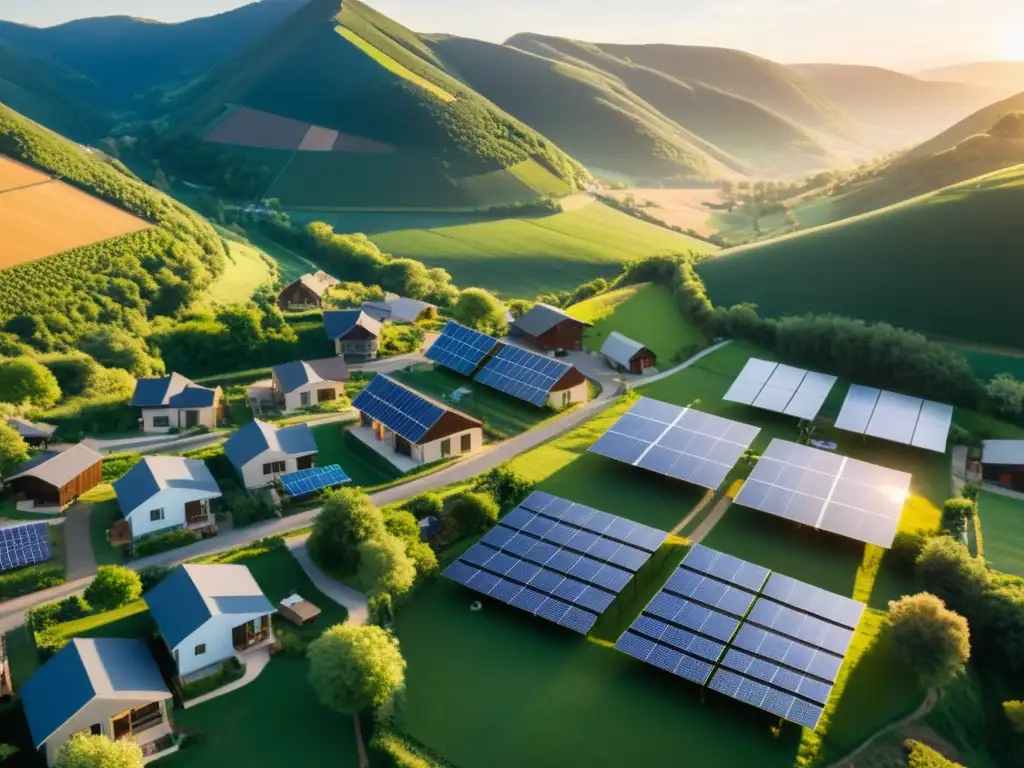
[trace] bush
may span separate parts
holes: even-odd
[[[59,634],[52,626],[43,630],[34,633],[34,641],[39,656],[42,661],[46,661],[64,647],[69,641],[69,639]]]
[[[960,764],[949,760],[928,746],[916,740],[909,739],[904,742],[904,747],[907,751],[907,768],[965,768]]]
[[[223,504],[230,512],[235,527],[242,527],[276,517],[276,512],[269,500],[264,496],[251,494],[246,491],[239,490],[226,493],[223,497]]]
[[[108,611],[117,609],[140,597],[142,592],[141,579],[137,573],[123,566],[111,565],[99,566],[96,576],[85,590],[85,598],[96,611]]]
[[[61,623],[59,602],[51,602],[30,608],[26,613],[26,624],[33,632],[40,632]]]
[[[965,484],[961,490],[961,496],[976,503],[980,495],[982,488],[982,483],[979,481],[974,481]]]
[[[890,549],[886,556],[888,562],[906,576],[914,576],[916,562],[931,536],[928,532],[917,530],[915,531],[902,531],[897,533]]]
[[[405,735],[384,727],[378,727],[369,746],[373,765],[379,765],[383,768],[452,768],[449,764],[431,753],[424,747]]]
[[[414,561],[407,555],[404,542],[396,537],[389,534],[379,536],[360,542],[357,548],[359,563],[358,571],[360,580],[368,594],[388,593],[397,596],[408,592],[414,584],[417,573]]]
[[[409,500],[405,505],[405,509],[413,515],[418,520],[433,516],[440,518],[442,515],[444,507],[444,502],[441,496],[435,493],[424,493]]]
[[[970,634],[966,619],[947,608],[941,599],[932,594],[921,593],[889,602],[891,630],[895,646],[909,668],[915,671],[922,684],[928,687],[944,686],[962,673],[970,656]]]
[[[422,577],[431,578],[437,575],[439,568],[436,554],[429,544],[419,541],[414,542],[406,542],[406,553],[413,561],[415,565],[417,573]]]
[[[57,586],[66,582],[62,567],[57,566],[47,566],[40,568],[27,568],[0,574],[0,600],[7,600],[37,591]]]
[[[104,457],[102,468],[102,481],[108,483],[112,482],[120,478],[137,464],[141,462],[143,457],[138,453],[122,453]]]
[[[494,468],[480,476],[474,486],[474,490],[490,494],[500,507],[505,508],[519,503],[528,496],[535,485],[504,465]]]
[[[388,511],[384,519],[385,528],[387,532],[407,543],[419,543],[421,538],[419,526],[413,514],[404,510]]]
[[[183,528],[150,535],[137,541],[133,545],[133,551],[136,557],[144,557],[186,546],[200,540],[201,536],[196,532]]]
[[[279,628],[275,627],[274,634],[278,644],[276,650],[273,650],[274,655],[284,655],[304,657],[309,644],[296,632],[286,627]]]
[[[966,498],[951,498],[944,502],[941,520],[942,529],[957,538],[965,537],[968,523],[972,520],[975,513],[975,507],[974,502]]]
[[[143,593],[145,593],[152,589],[165,579],[170,574],[172,569],[164,566],[148,566],[138,571],[142,585]]]
[[[498,505],[489,495],[471,492],[464,492],[451,497],[448,503],[449,515],[463,534],[473,533],[482,531],[494,525],[498,520],[500,511]]]
[[[220,688],[242,678],[245,672],[245,665],[235,657],[231,657],[223,663],[219,671],[211,675],[201,678],[190,683],[184,683],[181,687],[181,693],[183,701],[197,698]]]
[[[358,545],[365,541],[384,537],[386,533],[383,515],[366,494],[356,489],[344,488],[326,494],[322,511],[315,519],[312,533],[308,542],[309,551],[314,560],[323,566],[343,574],[354,573],[359,564]]]

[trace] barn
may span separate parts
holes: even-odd
[[[277,304],[280,309],[285,310],[306,309],[316,307],[322,307],[324,296],[329,288],[340,282],[323,271],[319,271],[315,274],[304,274],[297,280],[284,287],[278,295]]]
[[[642,344],[616,331],[611,331],[601,348],[601,354],[613,368],[635,374],[642,374],[656,365],[656,354]]]
[[[987,481],[1020,491],[1024,491],[1024,440],[985,440],[983,444],[982,459],[981,459],[983,479]]]
[[[16,501],[30,503],[35,507],[65,507],[84,493],[99,485],[102,480],[102,455],[82,442],[63,451],[45,451],[24,464],[5,481],[10,485]]]
[[[541,303],[536,303],[529,311],[513,322],[510,328],[510,335],[527,339],[536,347],[545,351],[561,350],[583,350],[583,329],[591,325],[572,317],[560,309]]]

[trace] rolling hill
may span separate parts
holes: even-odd
[[[970,137],[988,132],[1002,117],[1010,113],[1024,111],[1024,91],[1008,98],[991,104],[975,112],[941,133],[911,150],[910,156],[921,157],[932,155],[951,149]]]
[[[752,301],[766,317],[806,313],[837,314],[869,320],[884,321],[938,336],[1017,347],[1022,345],[1019,330],[1024,320],[1024,303],[1020,302],[1019,287],[1024,279],[1024,260],[1017,258],[1020,248],[1018,220],[1024,207],[1024,165],[959,184],[876,212],[768,242],[730,251],[698,267],[713,303],[720,306]]]
[[[916,77],[926,80],[937,80],[961,83],[998,90],[1000,96],[1005,97],[1024,90],[1024,61],[985,61],[983,62],[972,62],[930,69],[915,73]]]
[[[216,183],[245,176],[248,196],[278,198],[285,208],[312,210],[375,209],[471,209],[528,202],[577,190],[587,176],[583,168],[540,134],[510,116],[443,71],[430,48],[417,35],[354,0],[311,0],[273,29],[266,38],[193,83],[168,104],[172,128],[168,152],[188,179]]]

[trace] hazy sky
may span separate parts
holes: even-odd
[[[838,61],[910,68],[969,60],[1005,58],[1024,59],[1024,4],[1019,0],[757,0],[370,0],[370,5],[418,31],[448,33],[499,41],[517,32],[526,31],[606,42],[661,42],[735,47],[784,62]],[[209,14],[246,4],[239,0],[0,0],[0,18],[43,26],[85,16],[125,14],[171,22]]]

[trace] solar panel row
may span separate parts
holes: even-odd
[[[384,425],[388,429],[413,443],[418,442],[443,414],[442,408],[410,390],[401,386],[383,375],[376,375],[355,399],[352,404],[354,408]]]
[[[485,356],[491,352],[498,343],[496,339],[474,330],[465,327],[453,321],[449,321],[440,335],[425,354],[427,359],[465,375],[471,375],[481,363]]]
[[[537,491],[522,502],[521,506],[544,516],[578,528],[586,529],[607,538],[613,539],[653,553],[661,546],[667,536],[666,532],[580,504]],[[507,516],[502,522],[509,525]]]
[[[952,406],[864,386],[852,384],[834,426],[840,429],[942,453],[945,451],[953,414]]]
[[[0,571],[6,571],[42,562],[51,558],[51,552],[46,523],[32,523],[28,524],[0,528]]]
[[[506,344],[501,344],[496,355],[486,362],[483,368],[475,375],[474,380],[540,407],[544,406],[552,389],[571,368],[569,364],[517,347]]]
[[[297,471],[281,476],[280,481],[284,489],[290,496],[297,497],[311,494],[324,489],[338,486],[352,481],[340,466],[336,464]]]
[[[837,379],[833,376],[812,372],[772,362],[751,358],[737,377],[723,399],[809,420],[815,419]]]

